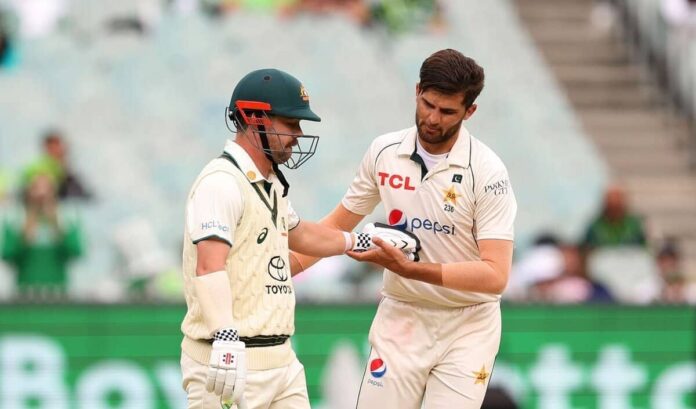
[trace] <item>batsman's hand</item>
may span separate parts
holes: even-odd
[[[420,250],[420,240],[412,233],[381,223],[369,223],[364,227],[362,232],[357,234],[353,247],[351,250],[355,252],[361,252],[378,248],[372,239],[379,238],[385,243],[402,251],[411,261],[419,261],[418,251]]]
[[[212,392],[220,396],[223,404],[230,404],[238,403],[242,400],[246,382],[246,363],[245,344],[239,340],[236,330],[220,330],[216,335],[216,339],[213,343],[209,364],[206,386],[207,392]],[[230,332],[235,335],[229,336]],[[225,335],[220,336],[221,332]]]

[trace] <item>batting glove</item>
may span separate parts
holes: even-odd
[[[412,260],[419,261],[418,252],[420,249],[420,240],[412,233],[381,223],[368,223],[364,227],[362,232],[356,234],[356,238],[352,250],[358,252],[366,251],[367,250],[377,248],[372,239],[376,236],[394,247],[398,248]]]
[[[217,331],[215,335],[210,358],[207,379],[206,388],[208,392],[213,392],[221,397],[221,402],[225,404],[239,403],[243,398],[243,394],[246,382],[246,365],[245,344],[239,340],[237,329],[228,328]]]

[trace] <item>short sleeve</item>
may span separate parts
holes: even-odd
[[[364,156],[357,173],[342,200],[342,204],[347,210],[360,215],[369,215],[379,203],[380,199],[379,189],[375,177],[375,166],[374,143]]]
[[[506,168],[499,160],[490,165],[482,175],[482,181],[477,181],[475,218],[476,224],[476,240],[487,239],[493,239],[514,240],[514,222],[517,211],[517,205],[512,186]]]
[[[291,230],[295,228],[300,223],[300,219],[298,215],[292,206],[291,202],[288,199],[288,230]]]
[[[225,172],[215,172],[202,178],[191,194],[186,211],[187,225],[190,236],[194,244],[210,238],[217,238],[226,242],[231,246],[234,242],[234,233],[243,212],[243,200],[240,189],[234,176]]]

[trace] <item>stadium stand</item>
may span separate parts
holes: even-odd
[[[2,164],[17,171],[34,154],[32,141],[48,126],[60,126],[69,138],[77,168],[95,190],[96,202],[83,208],[89,246],[87,260],[75,269],[75,293],[85,294],[98,277],[108,277],[120,269],[113,234],[122,225],[143,219],[152,225],[161,244],[175,258],[179,248],[183,199],[198,167],[218,153],[227,134],[223,124],[223,112],[232,84],[244,73],[256,67],[279,66],[305,78],[317,110],[325,120],[318,126],[308,125],[306,130],[322,135],[318,154],[307,167],[290,173],[291,182],[311,179],[313,183],[292,183],[296,207],[305,218],[317,219],[331,209],[343,194],[369,141],[383,131],[412,125],[413,91],[420,59],[439,47],[451,45],[477,58],[487,70],[487,87],[480,100],[481,109],[470,125],[472,131],[499,152],[508,163],[520,204],[518,229],[521,249],[538,230],[556,227],[563,237],[577,238],[597,205],[605,179],[604,165],[584,135],[553,78],[504,0],[480,3],[445,2],[452,29],[442,34],[406,33],[387,42],[338,16],[305,16],[279,22],[274,15],[249,15],[242,11],[214,21],[201,14],[182,16],[164,12],[154,29],[144,34],[108,31],[87,19],[43,38],[20,41],[21,67],[14,73],[0,76],[0,99],[5,108],[0,114]],[[496,44],[488,42],[495,30],[475,15],[500,15],[504,22],[495,32]],[[94,21],[99,17],[80,10]]]
[[[675,112],[668,93],[651,73],[650,61],[663,61],[667,51],[665,25],[660,19],[660,0],[597,2],[592,0],[554,1],[516,0],[520,15],[559,81],[588,135],[607,161],[610,176],[625,186],[634,209],[645,217],[651,242],[657,243],[669,238],[676,238],[683,249],[685,271],[692,280],[696,277],[696,176],[692,151],[695,144],[688,118]],[[696,75],[695,67],[686,65],[679,68]],[[637,49],[631,45],[635,38],[640,43]],[[675,73],[664,73],[670,78],[679,78]],[[598,19],[598,6],[604,10]],[[691,97],[694,90],[684,89]]]
[[[180,369],[182,301],[180,264],[184,201],[192,181],[206,162],[219,155],[228,133],[223,116],[233,85],[248,71],[268,65],[284,69],[303,79],[322,123],[302,124],[307,133],[320,135],[318,154],[297,171],[287,171],[294,207],[303,218],[319,219],[336,205],[352,178],[367,146],[377,134],[413,125],[415,84],[422,59],[436,50],[450,46],[476,58],[486,70],[486,82],[477,113],[466,126],[501,156],[508,167],[519,206],[514,267],[502,310],[503,337],[482,408],[577,408],[633,407],[663,409],[696,408],[696,330],[696,281],[696,177],[691,166],[687,105],[676,97],[694,96],[695,49],[666,64],[671,52],[657,0],[441,0],[436,27],[410,27],[397,21],[391,29],[357,20],[346,13],[299,11],[279,14],[274,8],[297,0],[0,0],[0,33],[5,22],[11,36],[11,59],[0,60],[0,223],[17,209],[22,172],[40,153],[41,138],[47,129],[59,129],[70,149],[70,164],[92,194],[92,200],[66,203],[78,209],[85,240],[84,256],[71,269],[71,298],[18,299],[14,271],[0,260],[0,408],[183,408],[186,404]],[[383,279],[372,267],[339,255],[294,278],[297,304],[293,345],[304,368],[313,409],[353,408],[370,351],[368,336]],[[627,190],[629,209],[645,217],[648,246],[599,248],[584,259],[582,237],[603,206],[603,194],[616,182]],[[26,28],[7,10],[20,5],[26,9],[48,2],[55,6]],[[393,6],[429,0],[364,0]],[[692,280],[684,281],[684,265]]]

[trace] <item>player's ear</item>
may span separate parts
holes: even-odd
[[[477,104],[472,104],[471,106],[466,109],[464,118],[462,119],[467,120],[476,112],[477,108]]]
[[[416,83],[416,95],[417,97],[420,93],[420,84],[418,83]]]

